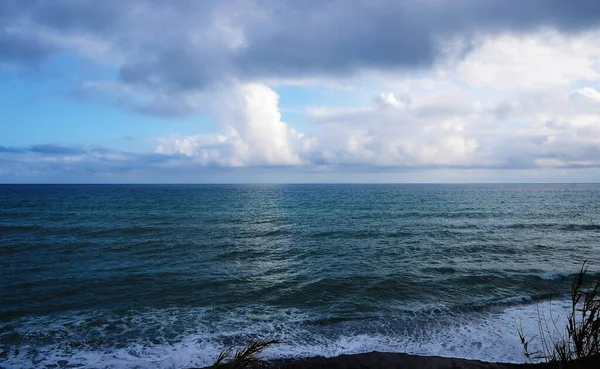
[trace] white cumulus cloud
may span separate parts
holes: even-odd
[[[190,136],[184,137],[177,135],[158,139],[157,153],[178,153],[193,157],[203,164],[213,164],[227,166],[258,166],[297,165],[302,164],[298,151],[302,146],[303,135],[299,134],[291,127],[281,120],[278,104],[279,95],[274,91],[264,84],[247,84],[216,92],[212,98],[213,103],[210,107],[210,113],[215,121],[214,134]]]

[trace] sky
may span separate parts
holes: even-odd
[[[333,183],[600,182],[600,0],[240,0],[102,0],[4,0],[0,4],[0,183],[164,183],[329,182]]]

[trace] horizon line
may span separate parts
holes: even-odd
[[[95,182],[35,182],[0,182],[0,186],[21,185],[146,185],[150,186],[154,185],[158,186],[171,185],[265,185],[522,185],[527,184],[550,185],[567,185],[590,184],[600,184],[600,182]]]

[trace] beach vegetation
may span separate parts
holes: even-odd
[[[587,278],[588,264],[586,260],[572,283],[570,294],[570,305],[566,323],[564,327],[559,327],[556,319],[548,318],[538,311],[538,321],[539,335],[532,337],[526,337],[522,327],[517,330],[527,359],[531,361],[544,361],[550,363],[559,368],[584,368],[588,358],[600,356],[600,280],[591,281]],[[537,349],[532,349],[533,343],[537,343]]]
[[[233,353],[233,347],[228,347],[222,350],[218,356],[214,364],[209,368],[214,369],[244,369],[258,360],[257,355],[270,346],[280,343],[280,340],[257,340],[238,350]]]

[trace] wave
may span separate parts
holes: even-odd
[[[572,224],[550,223],[516,223],[500,226],[497,228],[512,229],[522,229],[543,230],[566,231],[600,231],[600,225],[596,224]]]
[[[45,227],[37,225],[0,225],[0,233],[19,232],[27,233],[28,232],[35,232],[44,230]]]
[[[427,273],[450,274],[453,274],[459,271],[455,268],[451,267],[427,267],[425,268],[421,268],[421,271]]]
[[[565,279],[569,277],[569,275],[556,272],[546,272],[538,275],[539,278],[545,280],[558,280]]]
[[[549,281],[560,280],[572,280],[576,275],[575,273],[553,272],[540,272],[532,274],[521,274],[513,272],[514,274],[509,277],[495,273],[496,274],[480,275],[472,275],[459,277],[461,283],[479,283],[489,281],[494,278],[536,279],[540,279]],[[450,275],[464,273],[465,271],[459,268],[444,266],[439,267],[426,267],[420,269],[420,272],[437,275]],[[589,273],[589,275],[596,276],[592,273]]]
[[[406,231],[392,231],[378,230],[374,231],[360,230],[332,230],[328,231],[322,231],[312,232],[309,236],[318,238],[347,239],[376,239],[383,238],[408,237],[415,236],[417,233]]]
[[[0,330],[0,367],[84,366],[88,368],[150,368],[163,369],[207,366],[213,362],[221,349],[226,345],[240,346],[255,338],[280,338],[284,342],[267,350],[263,358],[322,356],[330,357],[339,355],[375,351],[402,352],[412,354],[446,356],[489,361],[512,362],[525,362],[517,333],[517,326],[522,325],[527,336],[537,333],[538,313],[551,312],[560,327],[569,303],[565,301],[550,302],[546,301],[508,307],[499,312],[445,315],[444,311],[432,314],[428,320],[396,319],[392,317],[350,322],[336,322],[324,325],[307,324],[311,314],[293,309],[277,309],[260,306],[233,310],[219,309],[181,309],[149,310],[118,317],[102,312],[76,312],[69,316],[28,318],[17,322]]]
[[[534,277],[540,279],[548,281],[573,281],[578,274],[579,273],[555,272],[542,272],[529,276]],[[600,280],[600,272],[596,272],[588,271],[586,274],[590,280]]]

